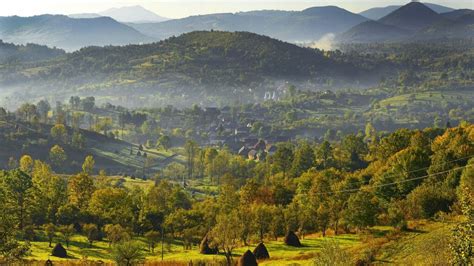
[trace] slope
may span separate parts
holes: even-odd
[[[68,50],[75,50],[86,46],[97,45],[101,46],[106,45],[120,45],[150,41],[150,39],[134,29],[107,17],[92,18],[86,19],[75,19],[60,15],[42,15],[30,17],[20,17],[16,16],[10,17],[0,17],[0,38],[7,42],[19,44],[34,43],[55,47],[59,47]]]
[[[384,24],[393,26],[397,27],[414,32],[418,31],[435,23],[443,22],[445,18],[428,7],[421,3],[417,2],[412,2],[401,7],[388,15],[382,18],[378,21]]]
[[[0,64],[12,63],[27,62],[33,62],[40,61],[49,60],[65,55],[64,51],[59,49],[47,48],[49,47],[34,44],[20,45],[16,45],[9,43],[5,43],[0,40]]]
[[[358,43],[383,42],[398,41],[402,40],[410,35],[409,31],[405,30],[399,28],[394,26],[388,25],[375,21],[367,21],[356,26],[352,28],[348,31],[338,36],[337,37],[337,41],[345,43]]]
[[[360,13],[359,14],[363,16],[373,20],[377,20],[387,15],[401,7],[400,5],[391,5],[391,6],[371,8],[367,10]],[[454,9],[445,6],[429,3],[424,3],[425,5],[434,11],[440,14],[453,11]]]

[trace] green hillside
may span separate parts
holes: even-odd
[[[120,140],[87,130],[67,128],[67,142],[59,141],[51,136],[51,125],[35,124],[8,120],[10,121],[0,121],[0,133],[2,137],[0,140],[0,144],[3,148],[0,151],[0,165],[7,168],[11,158],[18,160],[23,154],[28,154],[39,160],[46,161],[50,161],[49,151],[55,145],[61,146],[65,151],[67,159],[61,166],[54,167],[58,172],[65,173],[74,173],[80,170],[85,157],[89,155],[93,155],[96,161],[97,169],[102,169],[112,175],[116,174],[137,176],[141,176],[157,170],[176,160],[183,160],[178,157],[174,157],[172,152],[157,151],[143,149],[138,156],[139,146]],[[76,133],[83,137],[83,147],[78,147],[71,140]],[[147,154],[145,158],[144,153]]]

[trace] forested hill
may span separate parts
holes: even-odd
[[[33,44],[22,45],[18,45],[2,42],[4,41],[0,40],[0,64],[10,63],[27,62],[32,62],[45,60],[49,60],[60,56],[65,55],[65,51],[59,49],[51,48],[45,46]]]
[[[244,32],[233,32],[202,31],[185,34],[152,44],[120,46],[96,47],[84,48],[61,59],[41,65],[41,71],[36,73],[24,69],[22,78],[36,79],[67,80],[94,78],[100,76],[109,81],[115,81],[119,78],[139,82],[156,80],[164,76],[195,81],[205,84],[221,84],[238,83],[245,84],[259,80],[263,77],[294,78],[303,78],[307,79],[329,77],[344,76],[348,78],[357,74],[355,68],[345,63],[338,63],[325,56],[322,51],[301,47],[256,34]]]

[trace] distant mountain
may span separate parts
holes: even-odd
[[[379,20],[366,22],[353,27],[344,33],[337,36],[337,41],[344,43],[356,42],[358,43],[406,41],[425,40],[430,40],[448,38],[472,38],[473,35],[474,23],[471,18],[473,14],[472,10],[457,10],[439,14],[432,10],[427,6],[418,2],[412,2],[395,10]]]
[[[103,16],[98,13],[79,13],[77,14],[72,14],[68,15],[68,17],[78,19],[85,19],[102,17]]]
[[[374,20],[378,20],[383,17],[386,16],[401,7],[403,7],[399,5],[390,5],[392,6],[380,7],[372,8],[367,10],[360,13],[359,14],[367,18]],[[455,10],[453,9],[445,6],[434,4],[428,3],[424,3],[424,4],[434,11],[440,14],[443,13],[449,12]]]
[[[417,2],[411,2],[406,5],[401,7],[388,15],[382,18],[378,21],[384,24],[393,26],[410,31],[415,32],[422,29],[427,27],[435,23],[439,23],[445,20],[443,16],[437,13],[425,5],[421,3]]]
[[[458,9],[460,10],[455,10],[450,12],[442,13],[441,15],[446,18],[453,20],[456,20],[462,17],[463,16],[468,15],[472,15],[474,14],[474,10],[468,9]]]
[[[146,9],[141,6],[128,6],[126,7],[116,8],[112,8],[99,13],[101,15],[110,17],[118,21],[123,22],[137,22],[135,23],[144,22],[159,22],[164,21],[169,19],[162,17],[151,11]]]
[[[96,45],[100,46],[109,45],[122,45],[150,41],[151,39],[132,28],[107,17],[103,17],[86,19],[75,19],[60,15],[42,15],[30,17],[20,17],[16,16],[10,17],[0,17],[0,38],[6,42],[10,42],[18,44],[35,43],[45,45],[52,47],[59,47],[68,50],[75,50],[87,46]]]
[[[409,36],[410,36],[410,32],[399,28],[394,26],[388,25],[375,21],[367,21],[355,26],[348,31],[338,36],[336,40],[346,43],[363,43],[395,41],[399,41],[404,39]]]
[[[335,34],[343,32],[351,27],[368,20],[362,16],[334,6],[328,6],[324,7],[315,7],[300,11],[271,11],[271,10],[231,13],[213,14],[187,17],[187,18],[171,20],[159,23],[128,24],[146,35],[159,39],[165,39],[171,36],[177,36],[183,33],[202,30],[242,31],[246,31],[269,36],[278,39],[291,42],[305,42],[318,40],[325,35],[331,33]]]
[[[440,37],[447,38],[473,38],[474,34],[474,13],[469,12],[464,15],[458,17],[454,20],[446,20],[432,25],[428,27],[423,29],[413,36],[413,39],[420,40],[435,39]],[[456,17],[455,15],[451,17]]]

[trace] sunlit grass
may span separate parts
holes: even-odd
[[[91,248],[85,237],[78,234],[72,238],[69,248],[67,248],[69,259],[63,259],[50,256],[52,248],[48,247],[48,242],[44,241],[37,241],[31,242],[32,253],[27,259],[42,260],[50,259],[54,261],[75,260],[86,259],[95,261],[100,260],[106,262],[112,261],[111,249],[106,241],[96,241]],[[275,241],[266,241],[265,243],[272,259],[266,261],[262,261],[262,265],[287,265],[298,262],[303,265],[309,265],[314,257],[318,252],[322,244],[325,239],[318,236],[309,236],[301,240],[303,247],[299,248],[288,246],[284,244],[282,239]],[[224,255],[200,255],[198,246],[193,246],[192,250],[185,250],[180,241],[175,241],[170,245],[164,244],[164,253],[163,255],[164,261],[176,261],[180,262],[199,261],[220,261],[224,259]],[[147,244],[143,238],[135,238],[135,240],[142,243],[147,261],[161,261],[161,244],[157,245],[153,254],[147,248]],[[347,247],[359,244],[358,235],[351,235],[347,234],[334,237],[343,247]],[[234,256],[237,258],[243,254],[247,249],[253,250],[258,243],[253,243],[247,247],[245,246],[234,249]],[[61,239],[55,238],[53,246]],[[66,248],[65,244],[62,242],[63,246]]]

